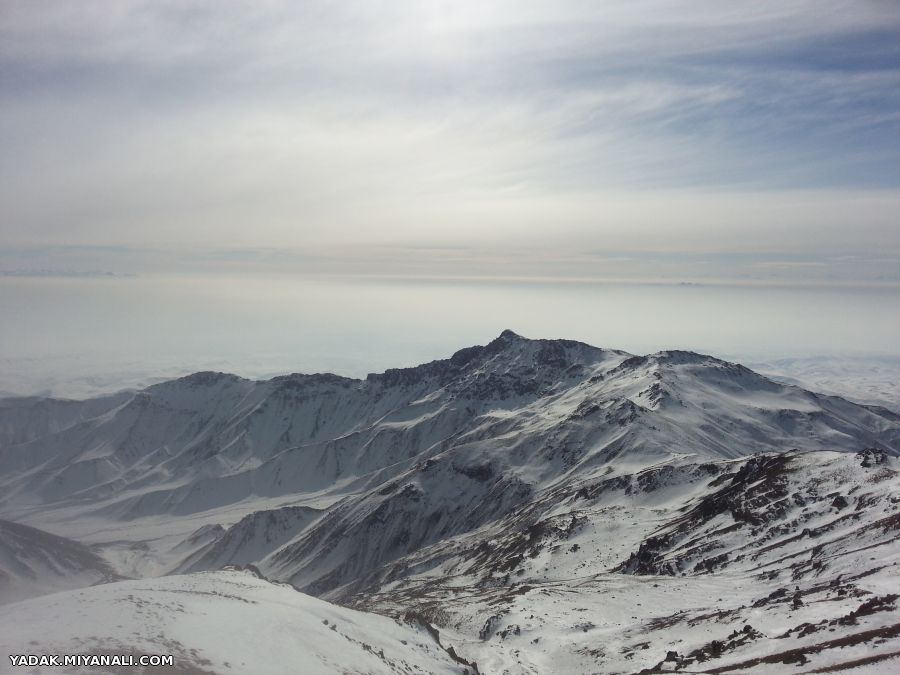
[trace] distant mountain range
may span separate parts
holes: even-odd
[[[771,654],[811,671],[864,658],[885,669],[900,649],[897,609],[900,513],[900,416],[885,408],[858,404],[774,381],[737,364],[682,350],[638,356],[566,340],[531,340],[507,330],[487,345],[462,349],[447,359],[353,379],[328,374],[290,375],[257,381],[207,371],[133,391],[78,402],[34,397],[0,399],[0,514],[18,534],[15,547],[0,542],[0,586],[10,598],[115,579],[138,576],[161,593],[169,581],[150,578],[252,564],[256,574],[326,600],[437,627],[459,657],[450,667],[490,673],[773,672]],[[32,565],[29,584],[22,583],[25,560],[57,558],[61,564]]]

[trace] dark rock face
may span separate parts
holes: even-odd
[[[690,540],[691,534],[714,518],[723,514],[729,514],[733,522],[732,528],[748,527],[757,528],[779,519],[786,512],[788,503],[785,477],[791,457],[787,452],[783,455],[754,457],[745,462],[726,485],[702,498],[696,506],[666,527],[658,534],[649,538],[617,569],[628,573],[673,575],[683,570],[683,560],[693,557],[704,550],[714,550],[714,542],[700,541],[674,555],[669,552],[681,546],[685,540]],[[693,572],[709,572],[728,562],[728,554],[708,556],[693,566]]]
[[[269,381],[275,383],[283,390],[299,390],[312,388],[331,387],[341,387],[345,388],[356,384],[360,381],[330,373],[304,374],[295,373],[290,375],[278,376],[273,378]]]
[[[838,495],[833,498],[832,504],[831,504],[833,508],[840,509],[846,508],[849,504],[846,498],[842,495]]]
[[[870,468],[874,466],[882,465],[886,463],[888,456],[884,451],[876,448],[867,448],[856,454],[861,459],[861,466],[865,468]]]
[[[232,374],[215,371],[201,371],[179,378],[177,381],[193,387],[203,387],[212,386],[224,382],[233,382],[240,381],[242,378]]]
[[[506,329],[500,336],[484,346],[473,346],[457,351],[448,359],[436,360],[413,368],[390,369],[380,374],[369,374],[365,381],[385,387],[412,387],[431,380],[435,386],[447,387],[458,396],[475,400],[505,400],[509,398],[538,395],[547,387],[558,382],[561,377],[576,377],[582,373],[584,354],[599,354],[603,351],[572,340],[528,340]]]
[[[495,476],[496,472],[493,466],[489,463],[484,463],[482,464],[474,464],[456,468],[458,472],[474,480],[481,482],[486,482]]]
[[[515,341],[524,339],[506,329],[500,336],[485,346],[473,346],[462,349],[454,353],[450,358],[437,360],[414,367],[389,369],[382,373],[370,373],[365,380],[388,387],[417,385],[424,380],[434,379],[442,387],[464,372],[467,368],[481,364],[490,357],[498,354],[506,349]]]

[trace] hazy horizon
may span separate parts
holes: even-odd
[[[0,393],[45,394],[80,397],[139,386],[200,370],[219,370],[256,378],[296,372],[331,372],[352,377],[444,358],[461,348],[487,342],[507,328],[531,338],[565,338],[634,353],[648,353],[666,349],[688,349],[765,368],[783,375],[804,375],[804,383],[873,402],[895,404],[900,363],[900,316],[888,309],[900,305],[900,288],[856,288],[559,281],[357,279],[243,274],[222,276],[153,275],[136,277],[0,277],[0,313],[8,318],[0,340]],[[821,361],[814,374],[794,363],[771,364],[777,360],[814,358]],[[858,380],[869,380],[861,395]]]
[[[55,391],[74,381],[111,385],[220,364],[243,374],[330,369],[347,375],[421,362],[488,339],[508,327],[533,337],[564,337],[639,352],[681,347],[744,359],[844,354],[897,356],[900,271],[900,4],[873,1],[703,2],[395,2],[129,2],[0,2],[0,304],[5,322],[0,338],[0,390]]]

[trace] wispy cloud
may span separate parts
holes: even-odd
[[[0,236],[11,245],[119,245],[138,249],[218,246],[228,250],[375,244],[429,246],[555,250],[735,250],[840,253],[897,252],[896,225],[900,191],[900,4],[884,2],[580,2],[231,2],[0,2],[0,200],[4,205]]]

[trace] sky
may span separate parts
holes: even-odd
[[[616,279],[811,284],[899,284],[900,273],[900,1],[659,1],[507,0],[290,2],[68,0],[0,0],[0,274],[283,273],[398,276]]]

